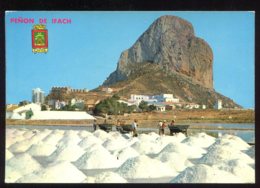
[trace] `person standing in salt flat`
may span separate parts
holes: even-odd
[[[164,120],[162,124],[162,127],[161,130],[163,136],[165,133],[164,128],[165,130],[166,124],[166,120]]]
[[[172,120],[170,124],[168,125],[172,127],[173,126],[175,126],[175,120]],[[171,135],[174,134],[176,133],[171,133]]]
[[[136,118],[132,124],[133,136],[133,137],[137,137],[138,136],[137,131],[138,123],[137,125],[137,121]]]
[[[96,120],[95,118],[93,125],[94,131],[96,131],[98,125],[97,124]]]
[[[159,135],[161,135],[162,131],[162,124],[163,124],[161,120],[160,120],[158,125],[159,129]]]

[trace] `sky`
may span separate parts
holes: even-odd
[[[224,12],[218,11],[214,12],[210,11],[206,12],[198,11],[82,11],[78,12],[69,11],[65,12],[51,11],[19,11],[15,12],[6,12],[5,19],[6,29],[6,104],[17,104],[23,100],[31,101],[32,93],[32,89],[40,87],[47,95],[53,86],[69,86],[76,89],[93,89],[101,85],[105,80],[116,68],[121,52],[131,47],[146,29],[159,17],[165,15],[172,15],[180,17],[188,21],[193,25],[196,36],[203,39],[209,44],[213,51],[213,71],[214,89],[218,92],[230,98],[245,108],[254,108],[255,104],[255,64],[254,56],[255,16],[255,12],[240,11]],[[46,27],[48,31],[48,53],[32,53],[32,40],[31,31],[34,24],[39,24],[39,18],[46,18],[47,22]],[[34,23],[17,23],[11,22],[12,18],[34,18]],[[72,23],[66,24],[55,24],[50,21],[55,18],[62,18],[70,19]]]

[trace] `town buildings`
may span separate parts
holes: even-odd
[[[40,88],[36,88],[32,90],[32,102],[34,103],[43,104],[44,102],[44,98],[45,98],[44,94],[44,90],[43,92]]]
[[[216,102],[215,106],[213,107],[218,110],[222,109],[222,100],[218,99]]]

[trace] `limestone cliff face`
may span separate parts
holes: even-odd
[[[117,68],[107,79],[104,83],[104,85],[110,85],[123,80],[125,80],[135,71],[131,68],[139,63],[153,63],[159,65],[160,68],[169,73],[177,73],[180,75],[191,78],[194,82],[213,90],[213,73],[212,69],[213,65],[213,54],[209,45],[202,39],[195,36],[193,26],[188,22],[180,18],[173,16],[162,16],[155,21],[139,38],[132,47],[122,53],[118,62]]]

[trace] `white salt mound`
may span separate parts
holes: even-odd
[[[232,160],[228,161],[215,165],[212,166],[215,167],[221,170],[223,170],[229,172],[238,177],[242,181],[245,183],[255,183],[255,170],[243,161],[241,160],[239,160],[235,159],[237,160]]]
[[[88,136],[87,137],[82,139],[78,144],[81,148],[86,149],[95,145],[100,145],[104,142],[102,141],[96,137],[92,135]]]
[[[189,167],[178,175],[178,176],[171,180],[170,183],[243,183],[240,179],[232,174],[225,171],[222,171],[212,167],[206,165],[200,164],[190,167]]]
[[[57,144],[59,140],[63,138],[63,134],[57,133],[53,133],[53,132],[51,133],[43,139],[42,138],[42,142],[44,142],[46,144],[50,144],[55,145]]]
[[[171,152],[169,153],[165,152],[160,154],[155,158],[162,162],[166,164],[168,166],[174,169],[175,171],[180,172],[187,168],[188,167],[193,166],[193,162],[192,164],[187,158],[182,155],[178,154],[180,153]]]
[[[17,180],[22,177],[22,174],[18,171],[15,169],[16,168],[8,165],[5,165],[5,182],[8,183],[13,183]]]
[[[69,162],[65,161],[58,161],[56,162],[51,164],[46,167],[46,168],[25,176],[21,178],[16,182],[18,183],[80,183],[84,181],[86,177],[84,174],[73,165]]]
[[[94,183],[127,183],[127,180],[122,177],[118,174],[113,172],[104,172],[102,173],[101,173],[96,176],[95,177],[93,184]]]
[[[8,148],[12,153],[21,153],[26,151],[32,144],[33,143],[29,140],[22,140],[24,141],[17,142],[12,145]]]
[[[30,130],[26,131],[23,135],[24,138],[27,139],[31,138],[33,135],[34,137],[34,135],[33,131],[35,131],[35,130],[31,130],[29,131]]]
[[[91,132],[84,130],[80,131],[79,130],[78,136],[82,139],[87,137],[93,135]]]
[[[158,154],[156,153],[160,152],[161,148],[159,144],[149,140],[142,140],[144,141],[135,142],[131,147],[133,148],[141,154]]]
[[[21,153],[23,154],[18,154],[14,157],[13,157],[5,163],[8,165],[12,167],[16,170],[20,172],[20,174],[24,175],[30,173],[34,171],[39,170],[42,168],[40,164],[28,154],[26,153]]]
[[[119,165],[120,164],[116,157],[112,155],[102,146],[97,146],[96,148],[92,148],[92,150],[88,151],[79,158],[75,163],[76,166],[80,169],[100,169],[113,168],[117,168]]]
[[[10,146],[15,143],[18,142],[20,142],[26,140],[23,136],[24,135],[19,135],[17,136],[13,135],[12,137],[8,138],[7,143],[6,144]]]
[[[32,144],[38,144],[40,142],[46,137],[50,134],[51,134],[52,131],[47,129],[48,130],[38,131],[29,139]]]
[[[57,149],[55,145],[50,144],[46,144],[42,142],[39,142],[41,143],[31,145],[31,146],[26,152],[28,153],[32,156],[39,156],[46,157],[50,155]]]
[[[177,173],[172,169],[165,164],[155,159],[152,159],[145,155],[142,155],[135,158],[129,159],[118,168],[116,172],[122,177],[125,178],[129,179],[146,178],[154,178],[167,177],[171,176],[173,177],[177,175]]]
[[[76,134],[72,134],[68,135],[62,136],[64,137],[60,139],[57,144],[57,147],[65,147],[77,145],[81,140],[81,138]]]
[[[251,157],[251,158],[255,159],[255,145],[252,146],[247,150],[243,152],[245,153]]]
[[[146,134],[140,134],[139,133],[138,138],[140,141],[141,142],[155,142],[156,138],[153,136]]]
[[[208,135],[205,133],[198,133],[200,134],[196,134],[193,136],[188,137],[181,142],[190,146],[194,146],[203,148],[207,148],[211,145],[216,141],[216,138],[213,137]]]
[[[245,163],[249,164],[253,164],[254,162],[254,160],[250,157],[244,153],[239,150],[238,150],[235,148],[230,148],[229,146],[225,145],[214,145],[214,147],[210,147],[209,151],[203,157],[198,160],[198,163],[201,163],[211,165],[221,163],[226,161],[229,160],[239,159],[244,161]]]
[[[5,151],[5,159],[6,161],[13,157],[14,156],[7,148]]]
[[[128,145],[128,141],[123,138],[120,137],[116,138],[117,139],[110,137],[112,138],[109,138],[105,141],[104,142],[102,145],[108,150],[111,151],[119,150],[124,148],[128,146],[127,143]]]
[[[152,138],[156,140],[156,139],[160,137],[160,135],[154,132],[151,132],[146,135],[148,135]]]
[[[100,130],[97,130],[92,134],[101,140],[104,141],[109,138],[110,138],[111,135],[104,131],[99,129]]]
[[[75,161],[82,156],[85,152],[82,148],[76,145],[69,145],[71,146],[61,147],[59,148],[54,151],[51,155],[47,157],[47,161],[51,162],[56,161],[71,161],[71,162]]]
[[[194,146],[194,147],[187,145],[183,143],[170,143],[161,150],[159,154],[166,153],[174,152],[177,153],[182,156],[189,159],[194,159],[201,158],[204,153],[205,155],[206,151],[206,150],[199,147]]]
[[[225,134],[225,135],[217,139],[215,143],[211,146],[214,147],[214,145],[220,145],[224,146],[225,145],[233,149],[242,150],[240,151],[244,150],[248,150],[250,147],[250,145],[245,142],[245,141],[238,137],[233,135]]]
[[[125,148],[122,150],[116,152],[116,156],[117,158],[120,162],[120,164],[122,164],[127,160],[131,158],[134,158],[140,155],[136,150],[130,147],[126,147],[128,148]]]

